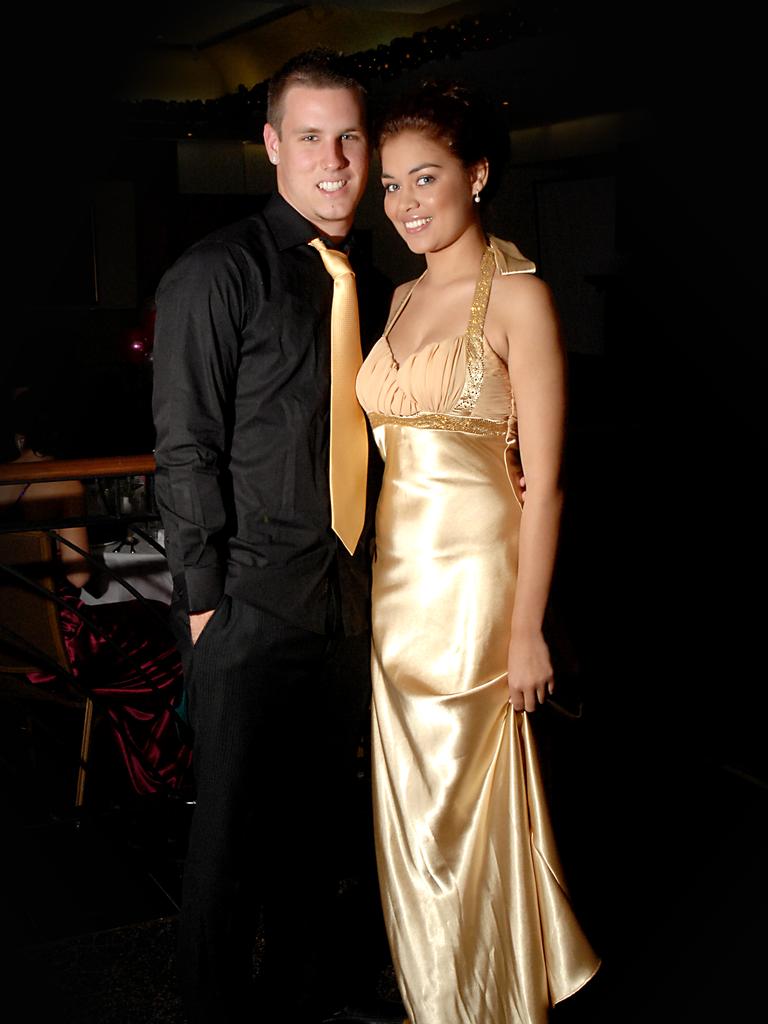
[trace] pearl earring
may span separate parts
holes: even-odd
[[[473,201],[477,204],[479,204],[481,200],[480,199],[480,193],[476,191],[473,195]]]

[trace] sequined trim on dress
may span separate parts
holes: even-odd
[[[498,421],[476,417],[463,417],[450,414],[428,413],[419,413],[412,416],[393,416],[370,412],[368,416],[372,429],[384,425],[390,425],[423,429],[438,429],[455,431],[483,436],[493,436],[506,437],[507,431],[507,420]]]
[[[481,390],[484,376],[484,326],[491,285],[495,270],[495,258],[493,250],[489,247],[484,254],[481,262],[480,271],[471,308],[470,318],[466,334],[466,375],[462,395],[454,408],[455,412],[472,412]]]

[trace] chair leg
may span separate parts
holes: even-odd
[[[85,706],[80,755],[80,763],[77,776],[76,796],[75,803],[76,808],[83,807],[85,784],[90,752],[93,712],[93,701],[87,697]]]

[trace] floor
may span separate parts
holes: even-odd
[[[640,736],[612,733],[598,716],[577,721],[551,713],[538,724],[545,769],[549,773],[554,818],[577,912],[604,962],[594,982],[551,1012],[551,1024],[656,1024],[693,1021],[744,1024],[757,1020],[757,999],[762,985],[766,910],[765,866],[768,862],[768,786],[751,763],[694,757],[690,746],[656,735],[656,765],[638,771],[634,757]],[[2,770],[5,948],[0,962],[7,976],[2,989],[9,999],[15,989],[20,1009],[7,1009],[2,1019],[10,1024],[40,1020],[86,1024],[184,1024],[176,991],[173,951],[183,858],[192,797],[188,792],[172,798],[130,798],[113,783],[115,767],[105,746],[94,748],[101,775],[92,781],[85,812],[74,815],[65,798],[71,779],[37,748],[31,760],[28,735],[16,732],[4,718]],[[383,971],[379,996],[391,998],[391,972]]]

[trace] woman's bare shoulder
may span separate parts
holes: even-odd
[[[513,305],[521,312],[527,312],[531,314],[549,312],[553,311],[554,305],[551,289],[548,284],[535,274],[531,273],[518,273],[506,275],[498,274],[494,277],[492,295],[499,304],[504,306]]]
[[[550,286],[530,272],[501,277],[494,280],[489,311],[494,329],[506,342],[506,361],[511,373],[514,365],[516,374],[520,372],[521,367],[539,365],[541,360],[562,361],[562,336],[559,318]]]

